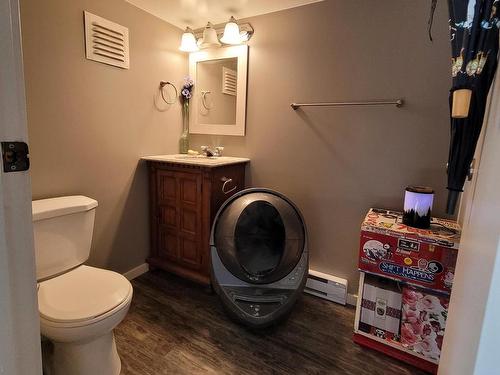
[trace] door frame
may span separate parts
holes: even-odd
[[[440,360],[439,375],[486,375],[498,372],[497,352],[500,345],[500,326],[497,321],[500,314],[500,217],[497,212],[500,205],[500,177],[497,172],[500,161],[500,102],[500,69],[497,69],[497,76],[490,91],[490,97],[483,127],[484,136],[476,154],[481,159],[475,177],[468,186],[469,192],[461,201],[463,229],[446,326],[446,333]]]
[[[0,175],[0,352],[0,374],[13,375],[29,375],[42,374],[40,337],[33,238],[33,229],[31,211],[31,191],[29,171],[6,173],[2,171]],[[0,141],[22,141],[27,143],[27,122],[22,55],[19,0],[1,0],[0,8]]]

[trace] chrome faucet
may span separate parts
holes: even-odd
[[[215,149],[214,156],[219,157],[221,157],[223,153],[224,147],[222,146],[217,146],[219,147],[215,147]]]
[[[201,151],[202,155],[209,157],[218,157],[222,156],[222,152],[223,154],[224,147],[220,146],[216,147],[212,150],[207,146],[201,146]]]

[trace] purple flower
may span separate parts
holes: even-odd
[[[185,88],[181,91],[181,93],[186,99],[190,99],[192,97],[191,92],[189,89]]]
[[[194,84],[194,83],[190,76],[186,76],[184,79],[184,86],[185,88],[189,88],[193,86]]]
[[[194,81],[188,76],[184,78],[184,84],[182,87],[181,94],[181,98],[183,103],[188,103],[189,101],[192,97],[192,92],[194,84]]]

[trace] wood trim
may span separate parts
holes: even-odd
[[[206,171],[203,173],[202,196],[202,244],[202,248],[206,249],[206,253],[205,251],[202,252],[203,256],[201,266],[203,271],[210,277],[210,237],[212,224],[211,215],[211,196],[213,195],[212,188],[212,174]]]
[[[147,164],[152,167],[159,169],[162,169],[174,171],[188,171],[186,170],[192,171],[194,170],[211,172],[211,171],[223,168],[234,166],[239,166],[248,164],[251,161],[247,160],[243,161],[229,164],[221,165],[210,165],[212,166],[204,165],[187,164],[175,163],[166,161],[146,160]]]
[[[156,161],[152,161],[148,160],[147,163],[151,166],[157,169],[160,169],[174,171],[179,171],[186,172],[186,170],[189,170],[193,172],[198,171],[204,169],[211,169],[201,165],[187,164],[183,164],[166,162]]]
[[[157,242],[158,234],[156,222],[158,213],[157,212],[157,206],[156,185],[157,187],[156,178],[156,167],[152,164],[148,163],[149,177],[149,194],[150,216],[149,214],[150,222],[150,252],[151,256],[158,256],[158,244]]]

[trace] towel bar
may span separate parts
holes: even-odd
[[[376,101],[352,102],[328,102],[306,103],[291,103],[292,110],[296,110],[301,107],[312,106],[365,106],[388,105],[394,105],[397,107],[401,107],[404,103],[404,99],[396,99],[398,100]]]

